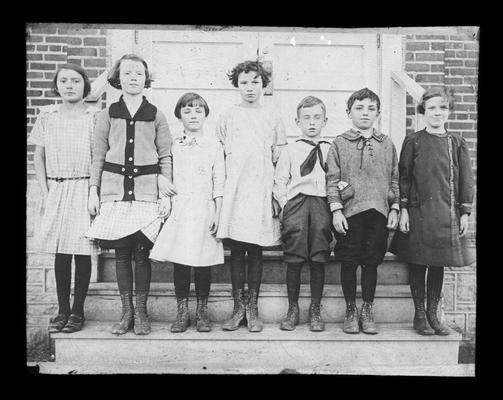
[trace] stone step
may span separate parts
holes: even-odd
[[[408,271],[405,264],[396,260],[395,256],[388,252],[384,261],[378,268],[378,282],[381,284],[395,285],[408,283]],[[283,261],[283,251],[277,251],[269,250],[264,252],[264,266],[262,280],[263,283],[285,283],[286,271],[286,265]],[[98,281],[103,282],[116,282],[115,255],[113,251],[111,252],[102,253],[99,266],[98,277]],[[173,282],[173,267],[172,263],[166,262],[158,262],[152,261],[152,274],[151,278],[152,282]],[[219,283],[227,283],[231,281],[230,272],[229,250],[225,250],[225,264],[217,265],[212,267],[212,282]],[[325,269],[325,282],[331,284],[340,284],[340,262],[336,262],[332,255]],[[305,264],[301,273],[301,283],[309,283],[309,266]],[[360,269],[357,274],[358,284],[360,281]]]
[[[399,322],[408,323],[412,321],[414,310],[413,303],[410,297],[410,290],[408,285],[377,285],[373,312],[377,322]],[[100,282],[90,284],[85,306],[85,312],[87,320],[118,320],[121,315],[121,306],[118,288],[116,282]],[[288,306],[286,284],[262,284],[258,301],[260,318],[267,323],[279,323],[286,313]],[[175,321],[177,310],[175,291],[173,283],[152,282],[148,302],[148,312],[152,321]],[[230,284],[214,283],[211,287],[210,297],[208,303],[208,310],[213,321],[223,321],[229,318],[233,309],[232,289]],[[326,284],[324,289],[321,312],[322,318],[327,322],[343,322],[345,313],[345,304],[341,285]],[[300,310],[300,321],[305,323],[308,319],[308,311],[310,300],[310,290],[309,285],[302,284],[300,292],[299,302]],[[189,301],[190,316],[194,316],[196,305],[195,292],[192,282]],[[358,285],[357,294],[357,304],[360,305],[361,293]]]
[[[306,324],[299,325],[295,331],[281,331],[275,324],[265,324],[263,331],[259,333],[250,333],[245,327],[232,332],[223,331],[220,325],[215,325],[210,333],[198,333],[193,326],[183,333],[171,333],[167,324],[152,324],[152,334],[145,336],[138,336],[131,332],[121,336],[114,336],[109,331],[112,321],[88,322],[83,330],[70,335],[61,333],[51,335],[55,346],[55,358],[57,363],[102,363],[152,365],[160,363],[175,370],[185,369],[201,373],[233,371],[239,369],[253,369],[259,373],[277,373],[283,370],[315,369],[362,366],[435,365],[457,365],[460,334],[453,331],[449,336],[420,336],[407,324],[382,324],[378,335],[355,334],[351,335],[343,333],[341,324],[327,324],[325,332],[310,332]]]
[[[181,367],[175,368],[170,363],[158,362],[153,365],[149,362],[128,364],[124,363],[118,364],[114,362],[101,364],[76,362],[72,363],[52,362],[29,362],[28,367],[35,369],[41,374],[74,375],[93,375],[138,374],[237,374],[272,374],[337,375],[404,376],[430,376],[434,377],[443,376],[475,377],[475,364],[433,365],[404,365],[374,366],[370,367],[366,366],[337,366],[331,367],[329,366],[293,369],[285,368],[271,368],[267,370],[263,368],[249,368],[245,367],[239,368],[216,367],[209,369]]]

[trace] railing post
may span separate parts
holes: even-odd
[[[390,119],[390,136],[396,148],[398,154],[399,154],[406,132],[406,93],[405,89],[400,83],[393,79],[391,79],[391,96]]]

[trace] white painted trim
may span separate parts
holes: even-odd
[[[394,111],[391,107],[391,75],[392,71],[402,71],[402,60],[403,56],[402,49],[402,45],[403,35],[389,34],[381,34],[381,56],[382,60],[381,67],[381,132],[390,136],[392,131],[391,122],[391,115]],[[404,111],[403,116],[405,121],[406,116]]]

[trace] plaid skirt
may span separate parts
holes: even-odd
[[[101,203],[100,212],[85,235],[87,237],[98,240],[115,240],[123,238],[140,231],[153,243],[154,243],[159,233],[162,221],[158,212],[158,204],[154,202],[136,201],[115,201]]]

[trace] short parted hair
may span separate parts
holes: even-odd
[[[326,107],[322,100],[316,97],[312,96],[308,96],[304,98],[303,98],[297,107],[297,117],[301,116],[299,115],[300,109],[312,107],[317,105],[320,104],[324,114],[325,118],[326,116]]]
[[[129,60],[141,62],[145,68],[145,88],[150,88],[152,80],[150,74],[146,61],[142,58],[134,54],[127,54],[122,56],[119,60],[117,60],[112,68],[109,73],[107,79],[111,86],[117,89],[121,90],[120,77],[120,65],[123,60]]]
[[[238,87],[238,79],[239,75],[243,72],[248,73],[253,70],[256,74],[261,76],[264,88],[269,84],[271,77],[271,73],[265,69],[263,65],[259,60],[255,61],[249,60],[238,64],[230,71],[227,75],[229,79],[232,83],[234,87]]]
[[[417,106],[417,112],[424,115],[425,109],[425,105],[426,101],[432,98],[437,97],[442,97],[448,102],[449,106],[449,111],[452,111],[454,108],[454,96],[453,91],[444,87],[431,87],[424,92],[422,96],[420,101]]]
[[[59,74],[62,70],[72,70],[78,73],[83,77],[84,83],[83,98],[87,97],[91,90],[91,85],[87,74],[83,68],[79,65],[71,63],[66,63],[68,64],[61,65],[58,69],[53,79],[52,85],[52,89],[56,95],[61,96],[57,89],[57,82]]]
[[[181,109],[185,107],[197,107],[199,106],[204,108],[205,112],[205,116],[207,117],[209,113],[209,107],[207,103],[202,96],[196,93],[188,92],[181,96],[177,103],[175,107],[174,113],[177,119],[181,119]]]
[[[378,112],[380,112],[380,100],[377,94],[371,90],[367,88],[364,88],[352,93],[347,102],[347,110],[350,111],[353,105],[356,100],[361,101],[367,98],[371,101],[376,102],[377,106]]]

